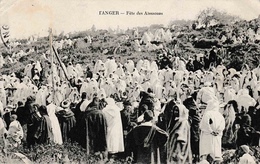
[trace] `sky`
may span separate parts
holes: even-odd
[[[118,27],[125,29],[140,26],[148,26],[152,24],[161,24],[168,25],[171,20],[184,19],[194,20],[200,11],[209,7],[213,7],[221,11],[224,11],[233,15],[239,16],[243,19],[250,20],[256,18],[260,15],[260,0],[180,0],[102,0],[0,0],[0,25],[7,24],[10,28],[10,38],[25,38],[34,34],[41,36],[47,36],[49,27],[53,29],[54,33],[58,34],[64,31],[65,33],[85,30],[91,28],[93,24],[98,29],[108,29],[108,27],[115,29]],[[124,12],[128,11],[137,12],[137,11],[144,12],[162,12],[164,15],[156,15],[152,16],[142,15],[99,15],[99,11],[115,11]]]

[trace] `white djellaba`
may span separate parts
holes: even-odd
[[[50,119],[51,121],[51,125],[53,133],[53,142],[57,144],[61,144],[60,145],[63,143],[62,138],[60,125],[56,116],[55,113],[58,109],[58,107],[54,104],[53,104],[50,96],[48,99],[47,97],[47,104],[49,104],[45,107],[47,107],[47,111]]]
[[[201,134],[200,135],[200,155],[205,157],[207,155],[211,155],[214,160],[220,160],[222,156],[221,149],[221,143],[222,133],[225,127],[225,120],[221,113],[219,111],[219,102],[213,99],[208,101],[206,109],[204,114],[200,123]]]
[[[124,150],[124,144],[123,137],[122,124],[120,112],[121,109],[116,105],[114,99],[110,98],[107,98],[106,100],[108,104],[102,111],[104,114],[106,118],[107,122],[107,148],[108,152],[113,153],[123,152]]]

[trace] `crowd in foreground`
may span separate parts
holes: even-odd
[[[136,64],[130,60],[123,64],[117,62],[113,59],[109,59],[105,62],[97,61],[91,71],[90,67],[84,74],[79,65],[75,66],[70,62],[67,67],[61,64],[60,68],[56,65],[44,66],[48,61],[33,62],[26,67],[23,77],[18,78],[14,74],[2,76],[0,88],[1,107],[0,132],[1,149],[4,150],[6,146],[16,147],[22,145],[30,149],[37,144],[44,144],[52,142],[56,144],[62,144],[66,142],[77,142],[86,150],[86,154],[100,154],[103,159],[125,158],[134,163],[220,163],[222,159],[222,149],[236,149],[239,153],[238,163],[256,163],[249,146],[260,146],[260,124],[258,119],[260,115],[260,84],[259,67],[251,71],[246,65],[240,72],[233,69],[227,69],[218,59],[213,49],[209,55],[208,61],[204,62],[207,56],[194,60],[184,61],[176,57],[169,58],[166,53],[157,61],[140,60]],[[47,79],[44,83],[42,79]]]

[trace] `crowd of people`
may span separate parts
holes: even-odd
[[[87,154],[100,154],[103,159],[125,158],[135,163],[201,163],[222,162],[222,149],[237,149],[240,155],[239,162],[244,164],[244,160],[253,164],[255,160],[249,146],[260,146],[260,124],[258,119],[260,115],[260,66],[251,71],[246,64],[240,72],[232,68],[228,69],[224,66],[216,52],[216,47],[209,52],[205,52],[204,56],[186,61],[176,57],[169,57],[167,53],[160,54],[157,61],[140,60],[136,63],[130,60],[123,64],[118,62],[114,59],[108,59],[104,62],[100,60],[94,62],[93,68],[88,67],[85,72],[81,65],[74,66],[71,62],[66,66],[62,63],[50,64],[48,60],[38,61],[33,61],[25,67],[23,75],[19,77],[15,74],[1,75],[0,86],[0,135],[1,149],[4,150],[8,146],[14,147],[21,146],[31,149],[37,144],[46,144],[50,143],[61,144],[68,142],[77,142],[85,149]]]

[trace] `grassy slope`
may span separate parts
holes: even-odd
[[[66,49],[59,52],[62,59],[66,55],[69,59],[63,60],[65,63],[71,60],[75,63],[80,63],[86,65],[90,65],[94,61],[99,59],[104,60],[110,56],[114,56],[118,62],[124,63],[126,60],[131,59],[137,62],[139,59],[146,58],[152,60],[156,59],[156,52],[135,52],[133,49],[133,42],[129,41],[125,42],[118,39],[123,34],[115,34],[102,29],[94,32],[90,31],[85,31],[70,35],[70,38],[83,40],[87,35],[91,35],[94,39],[92,44],[85,43],[85,48],[78,47],[70,50]],[[213,44],[221,45],[219,40],[218,36],[225,31],[228,26],[223,25],[211,28],[199,30],[194,30],[188,29],[180,31],[182,32],[174,39],[180,43],[179,49],[180,55],[186,58],[197,53],[203,52],[211,47],[210,42],[216,42]],[[259,43],[242,44],[236,45],[232,44],[222,45],[229,48],[231,52],[230,56],[225,56],[224,63],[226,66],[231,67],[235,64],[239,70],[244,62],[252,68],[256,67],[259,64],[258,59],[260,48]],[[21,49],[25,51],[36,46],[38,47],[38,53],[33,53],[18,60],[21,61],[14,64],[7,64],[0,72],[5,73],[16,72],[23,69],[24,66],[29,63],[28,59],[39,60],[41,54],[49,50],[48,39],[46,36],[45,38],[41,38],[36,42],[29,45],[23,44],[20,46],[13,49],[13,52],[17,52]],[[233,30],[239,34],[238,30],[245,29],[249,27],[255,26],[255,23],[242,21],[238,23],[230,26]],[[121,46],[121,48],[126,52],[114,55],[113,52],[118,42]],[[5,57],[7,54],[6,49],[2,44],[0,47],[0,51]],[[140,37],[148,28],[143,26],[139,31]],[[55,36],[53,40],[59,40],[64,36]],[[125,32],[132,37],[132,30],[129,30]],[[101,54],[106,48],[108,51],[107,55]],[[167,47],[172,48],[174,43],[168,43]],[[197,37],[200,41],[199,43],[195,41]],[[105,43],[103,37],[107,37],[106,41]],[[176,31],[172,33],[176,36]],[[153,32],[157,27],[155,25],[155,29],[152,29]],[[258,19],[256,24],[259,24]]]

